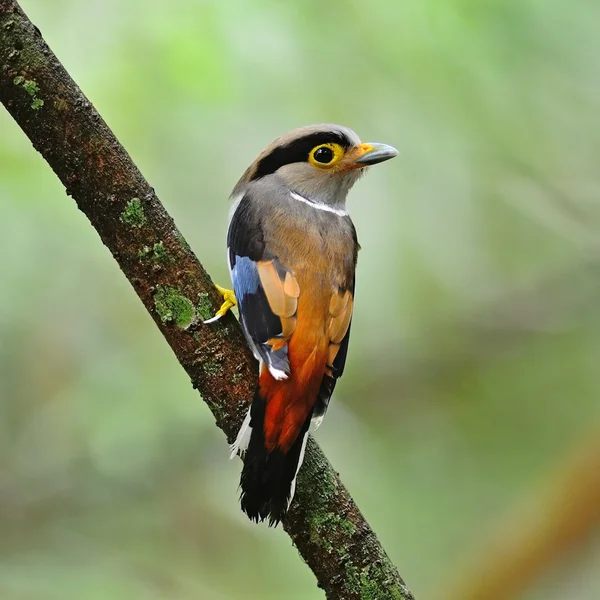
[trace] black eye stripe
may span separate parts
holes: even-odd
[[[353,144],[343,134],[335,132],[317,132],[293,141],[288,145],[277,147],[260,161],[251,179],[256,180],[275,172],[284,165],[299,162],[304,162],[308,160],[309,153],[318,145],[330,143],[338,144],[345,149],[349,148]]]

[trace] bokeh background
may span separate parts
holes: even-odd
[[[224,247],[229,192],[253,157],[276,136],[299,125],[332,120],[353,127],[364,139],[391,143],[402,152],[398,159],[373,169],[351,194],[350,206],[361,241],[355,314],[348,365],[318,439],[417,598],[439,600],[560,599],[587,600],[600,597],[600,258],[598,251],[600,228],[600,4],[596,2],[388,0],[334,2],[87,0],[21,0],[24,9],[136,161],[215,280],[227,282]],[[225,439],[106,249],[48,167],[5,111],[0,109],[0,598],[8,600],[317,599],[323,596],[284,533],[247,523],[237,506],[238,461],[229,461]]]

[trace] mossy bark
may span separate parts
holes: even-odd
[[[0,100],[56,174],[96,230],[151,315],[183,367],[215,416],[217,424],[231,442],[246,412],[256,381],[256,364],[247,348],[241,330],[231,313],[215,325],[205,326],[201,320],[220,305],[220,298],[209,276],[192,252],[154,192],[96,110],[73,81],[15,1],[0,0]],[[350,496],[315,442],[311,439],[300,476],[296,498],[284,523],[284,527],[329,599],[358,600],[412,599],[410,593]]]

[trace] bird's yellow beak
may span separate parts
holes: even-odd
[[[398,155],[398,151],[391,146],[385,144],[371,142],[373,143],[362,143],[356,147],[356,157],[354,160],[354,164],[358,167],[363,167],[379,163],[393,158]]]

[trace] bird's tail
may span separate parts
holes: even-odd
[[[325,369],[327,346],[323,343],[314,346],[304,353],[301,348],[290,354],[294,357],[288,377],[284,379],[275,379],[266,365],[262,366],[259,383],[247,418],[232,449],[235,453],[245,451],[245,459],[240,481],[241,495],[241,507],[251,520],[260,521],[268,519],[270,525],[274,525],[281,521],[294,495],[296,476],[303,460],[311,418]]]
[[[244,464],[240,480],[241,496],[241,507],[251,520],[260,521],[268,519],[271,526],[281,521],[294,495],[296,476],[303,460],[313,409],[323,375],[323,368],[315,369],[312,357],[305,367],[291,373],[287,380],[275,380],[267,369],[263,367],[258,386],[248,415],[232,448],[232,454],[245,453]]]
[[[267,402],[260,394],[260,387],[256,393],[249,414],[250,418],[249,423],[250,433],[240,480],[241,495],[240,500],[242,509],[250,519],[258,522],[268,519],[270,525],[276,525],[283,517],[294,495],[296,476],[302,462],[308,434],[312,411],[307,416],[302,424],[297,436],[289,448],[276,447],[269,449],[265,436],[265,421]]]

